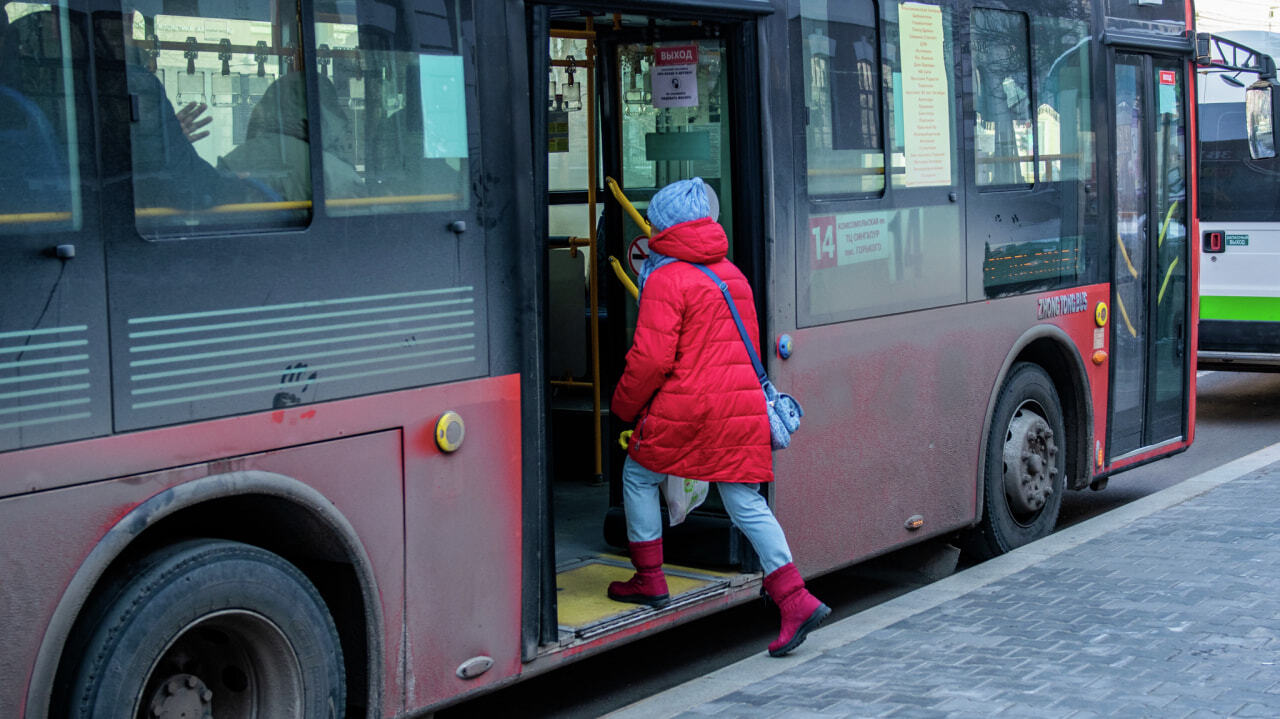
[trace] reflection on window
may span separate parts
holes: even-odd
[[[8,2],[0,10],[0,194],[0,234],[61,231],[78,229],[81,223],[79,187],[79,150],[76,134],[75,84],[78,76],[83,83],[85,40],[80,23],[73,25],[68,10],[45,3]]]
[[[805,105],[807,112],[806,137],[808,188],[810,196],[871,193],[884,189],[884,159],[880,118],[881,75],[878,60],[877,13],[875,3],[868,1],[849,3],[838,0],[803,0],[801,7],[801,31],[804,50]]]
[[[1033,144],[1034,133],[1030,109],[1030,75],[1028,23],[1025,14],[997,10],[975,9],[972,14],[971,35],[973,60],[975,125],[974,129],[976,182],[979,186],[1029,184],[1034,183]]]
[[[1036,114],[1040,182],[1094,180],[1093,137],[1091,122],[1091,80],[1089,68],[1089,34],[1087,21],[1067,18],[1038,17],[1033,19],[1035,43],[1036,73],[1039,83]]]
[[[297,4],[228,4],[202,0],[182,5],[191,15],[166,14],[172,4],[161,0],[123,0],[123,44],[133,115],[131,142],[135,213],[138,230],[144,237],[230,229],[292,226],[305,223],[311,214],[311,181],[306,82],[302,73]]]
[[[436,211],[464,208],[469,205],[469,141],[465,73],[460,31],[461,19],[456,1],[416,4],[402,0],[359,0],[317,5],[316,17],[323,152],[326,212],[333,215]]]
[[[807,282],[809,315],[817,322],[872,316],[961,302],[965,291],[963,223],[956,204],[891,210],[809,216],[809,242],[811,250]]]

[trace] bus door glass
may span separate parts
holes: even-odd
[[[1185,72],[1175,60],[1119,52],[1115,57],[1116,242],[1113,261],[1112,404],[1110,454],[1113,460],[1134,451],[1184,436],[1183,417],[1187,383],[1188,260],[1187,255],[1187,132],[1185,98]]]

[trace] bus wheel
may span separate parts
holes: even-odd
[[[1052,381],[1046,372],[1036,364],[1018,363],[1013,367],[997,401],[986,448],[983,515],[980,523],[970,531],[966,548],[978,559],[991,558],[1048,535],[1055,527],[1065,487],[1065,430],[1061,405]]]
[[[345,680],[340,643],[334,623],[319,593],[299,570],[279,556],[253,546],[223,540],[192,540],[172,546],[148,557],[113,590],[104,593],[100,606],[91,609],[95,618],[73,681],[69,710],[71,717],[126,719],[289,717],[342,717],[345,704]]]

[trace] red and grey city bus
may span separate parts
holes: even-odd
[[[666,182],[699,175],[717,192],[732,256],[755,286],[768,374],[804,404],[805,421],[765,490],[809,577],[928,539],[954,540],[984,558],[1051,533],[1064,492],[1102,486],[1113,473],[1186,449],[1193,438],[1196,262],[1193,43],[1191,2],[984,0],[502,0],[75,0],[0,3],[0,628],[0,715],[164,717],[210,709],[218,716],[391,716],[421,714],[759,596],[758,562],[713,497],[665,535],[673,602],[660,610],[607,601],[606,583],[628,575],[620,505],[621,423],[607,413],[607,395],[620,372],[637,308],[607,264],[644,259],[643,232],[604,188],[614,177],[639,209]]]

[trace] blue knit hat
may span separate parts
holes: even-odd
[[[646,213],[649,221],[655,231],[662,231],[674,225],[706,217],[714,219],[718,216],[718,201],[713,190],[698,177],[677,181],[667,185],[657,192],[650,201]]]

